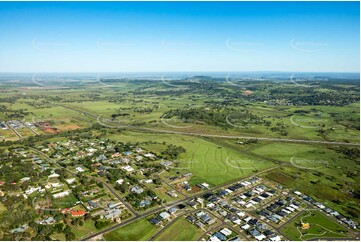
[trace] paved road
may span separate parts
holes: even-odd
[[[191,136],[208,137],[222,138],[231,139],[254,139],[267,141],[271,141],[291,143],[297,143],[318,144],[341,145],[356,146],[360,145],[357,143],[339,142],[333,141],[311,140],[288,139],[265,137],[244,136],[228,135],[204,134],[191,132],[175,131],[168,130],[156,129],[141,127],[119,123],[114,123],[106,124],[101,121],[101,117],[91,113],[84,111],[79,110],[74,108],[59,104],[56,105],[75,111],[90,117],[94,119],[103,126],[111,128],[129,128],[129,129],[145,131],[159,133],[178,134]]]
[[[25,124],[27,123],[23,122],[21,123],[27,128],[35,135],[39,135],[36,131],[32,129],[27,125]]]
[[[22,136],[18,131],[11,127],[12,126],[6,123],[7,127],[14,133],[15,133],[15,134],[20,140],[22,137]]]
[[[94,177],[90,176],[85,176],[91,179],[93,179],[97,181],[102,183],[112,194],[126,206],[128,210],[130,210],[135,216],[139,215],[137,211],[134,210],[132,206],[127,203],[115,190],[104,181],[99,178]]]

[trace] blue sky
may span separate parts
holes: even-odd
[[[270,71],[359,72],[360,60],[360,49],[359,2],[173,2],[40,2],[0,2],[0,72],[85,72],[204,71]]]

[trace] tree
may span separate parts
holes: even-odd
[[[66,226],[65,230],[64,228],[64,233],[68,234],[69,233],[71,232],[71,228],[69,226]]]
[[[66,240],[70,241],[71,240],[75,240],[75,234],[72,232],[68,232],[70,233],[66,233]]]

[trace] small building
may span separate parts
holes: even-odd
[[[175,190],[171,191],[168,191],[167,194],[172,197],[178,197],[178,196]]]
[[[76,178],[71,178],[64,180],[69,184],[73,184],[75,182]]]
[[[39,224],[46,225],[50,225],[55,223],[56,222],[54,218],[52,217],[47,217],[49,218],[36,222]]]
[[[302,229],[305,230],[309,229],[310,228],[310,224],[308,223],[302,223],[301,226]]]
[[[162,218],[162,220],[168,219],[170,216],[171,215],[167,212],[163,212],[158,215]]]
[[[85,211],[81,210],[72,210],[71,213],[72,216],[75,217],[80,217],[85,215],[87,213]]]
[[[186,219],[191,223],[193,223],[197,220],[192,216],[187,216]]]
[[[137,194],[140,194],[144,191],[143,188],[142,188],[138,186],[133,186],[135,187],[132,187],[130,191]]]
[[[29,228],[28,224],[26,224],[22,225],[22,226],[12,230],[9,231],[12,233],[19,233],[23,232],[28,228]]]
[[[86,171],[81,167],[76,167],[76,171],[79,173]]]
[[[120,213],[121,215],[121,210],[117,208],[114,209],[113,209],[106,211],[106,212],[104,216],[105,219],[113,219],[119,217]]]
[[[153,183],[153,180],[151,179],[147,179],[143,181],[145,184],[149,184]]]
[[[212,235],[212,236],[216,237],[220,240],[222,241],[226,241],[227,240],[226,236],[225,236],[219,232],[217,232]]]
[[[127,166],[123,166],[122,169],[128,172],[133,172],[134,170],[134,168],[128,165]]]
[[[168,211],[171,215],[172,214],[176,213],[177,209],[176,207],[172,207],[168,209]]]
[[[60,198],[70,195],[70,190],[68,190],[54,194],[53,195],[54,198]]]
[[[227,228],[223,228],[223,229],[219,231],[221,233],[226,236],[230,236],[232,233],[232,231],[231,230]]]
[[[19,180],[22,182],[29,181],[30,179],[30,177],[24,177]]]
[[[54,173],[50,175],[49,174],[48,178],[58,178],[60,175],[56,173]]]
[[[155,217],[148,220],[148,221],[153,224],[153,225],[158,226],[161,224],[161,220],[158,218]]]
[[[142,200],[139,204],[140,207],[145,207],[151,204],[151,201],[147,200]]]
[[[97,202],[90,200],[89,199],[88,203],[90,207],[91,208],[95,208],[99,207],[99,204]]]

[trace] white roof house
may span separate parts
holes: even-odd
[[[150,158],[154,158],[155,156],[155,155],[151,153],[148,153],[143,156]]]
[[[54,198],[59,198],[64,197],[70,194],[70,190],[68,190],[54,194],[53,195]]]
[[[254,237],[256,240],[260,241],[266,238],[266,236],[262,234],[259,235]]]
[[[24,177],[19,180],[22,181],[22,182],[30,180],[30,177]]]
[[[302,193],[298,191],[294,191],[294,195],[295,194],[299,196],[303,194]]]
[[[228,236],[232,234],[232,231],[231,230],[227,228],[222,228],[224,229],[220,230],[220,234],[221,233],[226,236]]]
[[[201,185],[206,188],[209,188],[209,184],[206,183],[202,183]]]
[[[47,177],[50,178],[56,178],[60,176],[59,174],[55,173],[52,174]]]
[[[57,182],[53,183],[49,183],[44,187],[48,189],[51,188],[62,187],[60,186],[64,185]]]
[[[214,236],[211,236],[210,239],[210,241],[221,241],[218,237]]]
[[[85,170],[81,167],[77,167],[76,170],[78,172],[84,172]]]
[[[148,184],[153,183],[153,180],[151,179],[147,179],[143,181],[145,182],[144,183]]]
[[[143,188],[142,188],[138,186],[133,186],[135,187],[132,187],[130,191],[137,194],[140,194],[144,191]]]
[[[128,165],[127,166],[123,166],[122,169],[128,172],[130,172],[134,171],[134,168]]]
[[[167,212],[163,212],[158,215],[163,219],[166,219],[170,217],[170,214]]]
[[[248,224],[246,224],[240,227],[244,230],[248,230],[251,226]]]
[[[70,179],[66,179],[66,182],[69,184],[71,184],[75,182],[76,178],[68,178]]]
[[[278,235],[276,236],[270,237],[270,241],[281,241],[281,239]]]
[[[242,218],[243,217],[245,216],[245,213],[242,211],[238,212],[237,211],[237,215]]]
[[[39,187],[35,187],[37,188],[32,187],[28,189],[25,191],[26,195],[29,195],[36,191],[39,191],[41,189],[40,185]]]

